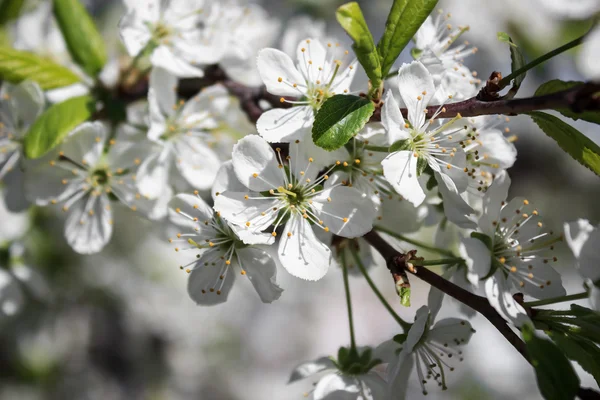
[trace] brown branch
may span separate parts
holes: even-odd
[[[413,266],[409,268],[406,263],[406,255],[396,250],[375,231],[371,231],[364,236],[364,239],[380,253],[385,260],[388,268],[392,274],[397,274],[401,271],[405,272],[407,271],[418,277],[427,283],[475,310],[484,316],[529,363],[530,361],[526,349],[525,344],[500,315],[491,305],[486,298],[472,293],[458,286],[423,266]],[[578,394],[579,397],[584,400],[590,399],[600,399],[600,393],[588,388],[580,388]]]

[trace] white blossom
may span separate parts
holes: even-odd
[[[579,271],[586,281],[590,295],[590,302],[594,310],[600,311],[600,270],[597,265],[600,265],[600,253],[597,246],[600,246],[600,227],[594,227],[586,219],[580,219],[573,222],[564,224],[565,239],[576,259]]]
[[[32,296],[39,300],[46,300],[50,298],[50,290],[43,276],[33,268],[25,264],[23,257],[24,253],[24,248],[21,243],[15,242],[8,249],[9,256],[8,265],[0,265],[0,316],[12,316],[19,313],[25,303],[27,296]]]
[[[591,80],[600,81],[600,67],[597,61],[597,55],[600,51],[600,27],[595,27],[586,37],[577,58],[579,68],[582,74],[585,77]]]
[[[282,290],[276,283],[276,262],[270,253],[259,245],[271,243],[274,238],[268,234],[254,234],[252,238],[253,245],[245,244],[236,233],[237,229],[231,226],[208,206],[197,193],[193,194],[180,194],[173,198],[169,204],[169,219],[180,229],[175,238],[168,241],[177,244],[176,251],[191,250],[198,252],[193,261],[180,267],[189,273],[188,284],[188,294],[199,305],[211,305],[225,302],[233,285],[237,271],[243,276],[247,276],[263,302],[270,303],[279,298]]]
[[[150,155],[142,163],[139,173],[139,187],[142,194],[155,198],[163,195],[166,190],[175,183],[184,180],[191,188],[205,190],[210,188],[220,166],[220,159],[211,148],[216,141],[209,132],[219,126],[218,116],[224,111],[217,108],[215,99],[229,96],[222,86],[213,86],[205,89],[186,102],[178,101],[176,93],[177,78],[160,68],[155,68],[151,73],[148,99],[150,116],[148,138],[157,144]]]
[[[464,138],[464,124],[460,122],[460,115],[448,122],[440,123],[435,120],[436,115],[428,116],[425,111],[435,92],[435,88],[432,76],[420,62],[416,61],[410,64],[405,64],[400,68],[398,83],[401,96],[408,109],[408,122],[405,121],[391,92],[386,93],[382,114],[382,122],[386,128],[391,142],[401,142],[400,150],[391,153],[382,162],[384,176],[398,194],[418,207],[425,199],[426,180],[419,179],[427,166],[431,168],[439,185],[456,194],[464,192],[468,184],[469,172],[466,168],[466,155],[461,145]]]
[[[427,306],[423,306],[416,312],[415,321],[406,335],[400,335],[396,340],[392,340],[382,343],[375,351],[375,356],[388,363],[386,376],[389,386],[389,391],[391,398],[401,400],[406,398],[406,391],[411,374],[416,364],[416,370],[423,394],[428,394],[426,384],[432,380],[443,390],[447,390],[447,373],[455,370],[456,364],[463,361],[461,346],[466,345],[475,331],[468,321],[456,318],[449,318],[439,321],[432,326],[436,314],[430,312]]]
[[[513,298],[513,293],[520,292],[538,299],[557,297],[565,294],[560,275],[551,265],[559,266],[557,247],[562,243],[562,235],[557,235],[544,227],[538,211],[527,199],[515,198],[507,203],[506,201],[510,180],[506,172],[501,172],[488,189],[483,199],[483,213],[478,220],[479,233],[487,236],[488,244],[476,237],[469,237],[462,240],[461,254],[465,259],[469,270],[468,279],[475,285],[483,281],[486,296],[494,308],[507,319],[519,326],[528,321],[525,311]]]
[[[325,372],[314,385],[314,389],[308,394],[308,398],[312,400],[388,400],[386,383],[376,372],[371,370],[367,372],[356,374],[351,374],[345,373],[339,370],[339,366],[329,357],[322,357],[312,361],[303,362],[294,369],[288,383],[292,383]]]
[[[21,211],[30,206],[23,196],[23,176],[22,172],[23,148],[23,140],[30,127],[42,112],[45,104],[43,93],[37,83],[26,82],[16,85],[5,82],[0,91],[0,182],[5,185],[4,192],[6,205],[10,211]]]
[[[199,64],[211,64],[219,61],[225,50],[224,41],[225,35],[214,35],[209,28],[218,11],[211,3],[201,0],[174,0],[167,2],[156,0],[123,0],[128,11],[121,20],[119,26],[122,39],[130,56],[135,57],[144,52],[150,52],[150,61],[154,67],[162,67],[178,77],[200,77],[204,74]]]
[[[25,187],[28,198],[37,205],[42,206],[62,204],[62,209],[67,215],[64,232],[68,243],[76,252],[84,254],[96,253],[103,249],[112,236],[113,226],[112,199],[117,200],[134,211],[139,210],[151,218],[157,218],[161,216],[154,214],[155,203],[143,197],[136,189],[136,172],[141,161],[148,151],[148,146],[143,143],[108,139],[106,127],[100,122],[86,122],[75,128],[60,146],[39,160],[33,160],[28,164],[25,176]],[[105,153],[105,146],[109,146],[109,151]]]
[[[440,9],[436,16],[428,16],[415,35],[415,49],[412,54],[427,68],[434,78],[436,86],[439,88],[435,95],[437,101],[447,101],[447,96],[452,95],[452,100],[457,101],[475,96],[477,92],[477,86],[480,82],[475,76],[463,63],[464,58],[477,52],[477,48],[470,46],[468,41],[457,44],[457,42],[463,34],[469,30],[469,26],[454,26],[449,23],[450,14],[444,14]]]
[[[357,61],[346,62],[349,53],[340,49],[338,43],[328,43],[324,45],[317,39],[306,39],[299,43],[296,53],[296,63],[284,52],[271,48],[261,50],[258,54],[258,69],[268,92],[281,97],[281,102],[293,105],[288,108],[274,108],[263,113],[257,121],[257,129],[260,135],[270,142],[290,143],[299,140],[307,147],[306,152],[312,154],[323,165],[336,160],[336,156],[314,145],[311,132],[315,113],[326,100],[334,94],[348,93],[356,70]],[[285,97],[291,97],[298,100],[290,100]]]
[[[283,265],[292,275],[309,280],[317,280],[324,276],[331,262],[331,250],[316,237],[312,227],[316,227],[343,237],[359,237],[370,230],[375,216],[375,209],[372,202],[356,189],[343,186],[339,184],[326,188],[322,186],[328,178],[329,171],[319,176],[318,167],[313,166],[314,158],[297,157],[298,151],[295,143],[290,145],[290,156],[286,157],[289,165],[285,165],[279,147],[275,152],[265,140],[257,136],[247,136],[239,141],[234,148],[232,156],[233,167],[236,177],[246,187],[245,191],[236,191],[226,190],[216,196],[215,208],[226,220],[235,225],[258,232],[268,230],[276,238],[279,226],[284,225],[283,236],[279,241],[278,254]]]

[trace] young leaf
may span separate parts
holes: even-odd
[[[103,39],[96,27],[93,20],[79,0],[54,0],[54,13],[65,40],[70,53],[74,60],[90,75],[95,77],[103,68],[107,58],[106,51]]]
[[[592,375],[598,384],[600,385],[600,348],[590,340],[587,339],[558,332],[546,332],[561,350],[565,353],[567,357],[575,361],[585,370]]]
[[[556,117],[552,115],[540,112],[532,112],[528,114],[539,127],[543,131],[557,142],[561,148],[577,161],[600,176],[600,147],[586,136],[568,124]]]
[[[358,60],[364,69],[374,88],[379,88],[382,81],[382,73],[379,56],[373,39],[360,8],[356,2],[350,2],[339,7],[336,13],[336,18],[342,27],[354,41],[353,48]]]
[[[535,96],[540,96],[554,93],[570,89],[579,85],[585,84],[583,82],[571,81],[562,81],[558,79],[554,79],[541,85],[535,92]],[[589,122],[600,124],[600,112],[590,111],[579,113],[577,113],[568,109],[557,109],[556,111],[569,118],[576,120],[580,119]]]
[[[498,32],[497,36],[499,40],[506,43],[510,45],[511,61],[511,73],[513,73],[524,66],[526,63],[523,55],[520,49],[512,40],[509,35],[503,32]],[[526,73],[522,73],[514,77],[513,82],[513,86],[509,91],[505,98],[511,98],[515,96],[519,89],[524,79],[525,79]]]
[[[12,20],[17,18],[20,14],[23,6],[26,0],[5,0],[0,2],[0,25],[3,25]]]
[[[31,127],[25,137],[24,144],[24,149],[26,157],[32,159],[39,158],[59,144],[66,135],[78,125],[89,119],[93,115],[95,102],[93,98],[89,96],[79,96],[54,105],[44,112]]]
[[[381,65],[382,75],[386,76],[401,52],[406,46],[434,8],[435,8],[439,0],[394,0],[390,13],[386,22],[385,31],[378,44],[377,49],[381,59]]]
[[[52,89],[67,86],[75,83],[80,82],[80,78],[73,72],[67,68],[40,57],[32,53],[17,50],[7,47],[0,47],[0,79],[8,81],[12,83],[19,83],[24,80],[29,80],[37,82],[43,90]]]
[[[578,391],[580,382],[571,364],[560,349],[551,341],[535,336],[533,328],[527,324],[522,327],[522,334],[526,344],[527,354],[535,370],[538,386],[543,397],[548,400],[570,400],[574,399]]]
[[[374,106],[372,102],[365,98],[351,95],[334,95],[323,104],[316,115],[312,130],[312,137],[315,144],[320,147],[331,152],[343,146],[361,130],[374,112]]]

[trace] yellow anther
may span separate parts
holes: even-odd
[[[343,220],[344,223],[347,223],[348,222],[348,218],[346,217],[344,217]]]
[[[282,80],[282,77],[278,77],[278,82],[282,82],[283,78]]]

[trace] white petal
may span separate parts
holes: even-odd
[[[469,341],[473,333],[472,327],[469,321],[456,318],[446,318],[436,323],[430,330],[427,336],[428,340],[436,342],[443,345],[455,346],[459,344],[467,344]]]
[[[545,299],[562,296],[566,295],[566,291],[562,284],[561,275],[555,269],[551,267],[549,263],[544,263],[542,260],[537,259],[529,261],[524,261],[516,266],[518,269],[516,273],[509,273],[509,278],[511,278],[514,286],[519,291],[525,294],[533,297],[537,299]],[[524,282],[524,286],[520,287],[520,282]],[[533,276],[533,283],[529,276]]]
[[[432,16],[428,16],[421,26],[415,34],[414,38],[415,42],[415,47],[422,50],[428,47],[433,44],[437,41],[437,33],[436,28],[434,24]]]
[[[188,294],[192,300],[199,305],[208,306],[224,303],[227,299],[235,280],[235,271],[229,266],[223,268],[223,261],[214,264],[215,259],[219,260],[219,253],[212,251],[206,251],[195,264],[188,277],[187,288]],[[223,275],[223,279],[219,278]]]
[[[212,196],[214,201],[216,201],[217,193],[221,193],[227,190],[234,192],[243,192],[248,189],[238,180],[234,170],[233,164],[231,160],[229,160],[222,164],[218,172],[211,190]]]
[[[486,276],[490,271],[492,257],[490,251],[483,242],[474,238],[468,237],[466,238],[462,238],[459,248],[461,256],[465,259],[469,272],[467,276],[469,280],[472,284],[477,286],[480,279]]]
[[[70,246],[77,252],[81,254],[92,254],[101,251],[109,241],[112,235],[112,213],[109,206],[109,201],[107,195],[94,196],[89,193],[70,207],[65,225],[65,236]]]
[[[64,156],[78,164],[82,165],[95,166],[103,152],[106,135],[106,129],[102,123],[98,122],[85,122],[74,129],[64,141],[60,149],[64,152]]]
[[[361,393],[365,393],[366,399],[375,400],[383,400],[388,399],[388,387],[387,383],[378,373],[372,370],[365,374],[357,376],[357,378],[362,387]]]
[[[277,212],[272,212],[272,209],[279,206],[279,202],[276,198],[262,197],[259,193],[245,192],[236,192],[226,191],[216,196],[214,208],[230,223],[246,228],[254,232],[259,232],[264,230],[274,222],[277,216]]]
[[[193,188],[203,190],[209,189],[213,183],[221,163],[218,157],[213,150],[208,147],[200,138],[184,136],[174,143],[174,149],[176,156],[176,166],[180,173]]]
[[[266,111],[259,118],[256,125],[257,130],[262,137],[269,142],[277,142],[288,143],[297,140],[302,140],[310,133],[314,119],[312,108],[307,106],[301,106],[284,109],[277,108]]]
[[[314,160],[311,164],[312,178],[316,178],[316,170],[329,166],[335,163],[335,161],[343,159],[348,154],[345,148],[340,148],[333,151],[328,151],[316,145],[312,139],[312,134],[310,131],[306,131],[304,138],[300,139],[298,143],[290,143],[290,149],[292,168],[294,172],[298,171],[298,166],[301,171],[306,166],[306,162],[310,157]]]
[[[182,78],[187,78],[202,77],[204,73],[202,69],[191,63],[180,55],[176,54],[172,49],[164,45],[161,45],[152,53],[151,62],[154,67],[160,67],[165,69],[176,76]]]
[[[427,306],[421,306],[417,311],[415,317],[415,321],[409,330],[406,341],[403,346],[403,351],[410,352],[417,346],[426,330],[429,320],[429,310]]]
[[[509,142],[502,133],[502,132],[496,129],[490,130],[489,129],[479,133],[478,140],[481,144],[479,151],[480,157],[485,157],[486,163],[497,164],[500,169],[507,169],[513,166],[517,156],[517,151],[513,143]]]
[[[304,220],[301,216],[293,215],[287,223],[283,232],[283,237],[280,239],[278,251],[279,257],[281,262],[288,272],[292,275],[302,279],[314,281],[321,279],[327,272],[332,260],[332,254],[330,249],[317,239],[309,223]]]
[[[402,347],[401,345],[393,340],[387,340],[377,346],[373,351],[372,358],[381,360],[383,364],[390,363],[397,359],[398,355],[397,353]]]
[[[284,174],[283,169],[278,168],[279,163],[273,150],[269,144],[263,139],[258,136],[252,135],[243,138],[234,146],[232,154],[232,160],[235,172],[240,182],[252,191],[266,191],[275,188],[275,189],[284,184]]]
[[[289,379],[288,384],[299,380],[304,379],[327,369],[334,369],[335,366],[332,360],[328,357],[322,357],[315,360],[304,362],[295,367]]]
[[[140,166],[137,173],[137,185],[139,190],[142,195],[147,196],[151,199],[155,199],[163,195],[169,185],[170,168],[172,162],[169,150],[165,151],[159,152],[145,159]]]
[[[298,97],[302,93],[291,85],[295,84],[302,85],[306,84],[304,78],[296,68],[291,58],[286,54],[279,50],[269,48],[259,50],[257,61],[258,71],[268,92],[276,95]],[[278,81],[281,77],[281,82]]]
[[[160,112],[160,114],[166,116],[174,114],[173,106],[177,103],[177,96],[176,92],[178,81],[177,77],[168,71],[162,68],[153,68],[149,78],[150,82],[150,88],[153,92],[149,92],[149,101],[152,109],[152,105],[155,101]]]
[[[376,215],[376,210],[372,201],[354,188],[338,186],[331,189],[326,189],[313,198],[313,206],[318,212],[319,217],[324,221],[324,225],[330,228],[331,232],[337,235],[350,238],[359,237],[370,231],[373,225],[373,221]]]
[[[424,201],[426,196],[420,184],[417,174],[417,159],[411,151],[400,151],[388,155],[382,162],[383,170],[385,179],[390,183],[397,193],[417,207]]]
[[[21,131],[26,131],[43,111],[45,101],[43,92],[37,83],[28,81],[15,85],[6,82],[2,85],[1,96],[7,99],[16,115],[14,116],[19,120]],[[17,132],[10,132],[16,135]]]
[[[451,178],[446,175],[435,172],[434,174],[438,183],[439,192],[443,200],[443,211],[449,221],[464,229],[474,229],[478,226],[474,221],[474,211],[460,194],[456,191],[456,187],[453,187]]]
[[[431,320],[435,320],[440,309],[441,309],[445,293],[431,285],[429,292],[427,302],[428,307],[430,310]],[[445,271],[441,276],[447,280],[457,271],[457,266],[452,266]]]
[[[280,297],[283,290],[276,284],[276,264],[273,260],[270,254],[260,248],[247,247],[236,251],[242,269],[246,271],[246,275],[250,280],[259,296],[264,303],[270,303],[276,300]]]
[[[80,96],[86,95],[90,93],[90,88],[86,85],[79,83],[70,85],[50,90],[48,90],[45,92],[47,100],[51,103],[60,103],[69,99]]]
[[[204,224],[213,219],[213,210],[203,199],[198,196],[189,194],[178,194],[170,200],[168,205],[169,209],[169,216],[170,222],[186,231],[193,231],[202,236],[203,230],[213,232],[213,228]],[[198,218],[195,222],[193,218]]]
[[[579,256],[579,272],[585,277],[597,283],[600,279],[600,253],[599,249],[600,245],[600,229],[596,229],[590,234],[589,238],[583,246]]]
[[[519,327],[526,323],[531,322],[524,309],[514,299],[509,290],[510,288],[505,279],[503,271],[498,270],[493,276],[486,280],[485,285],[485,293],[490,303],[502,317],[511,322],[516,326]]]
[[[579,258],[581,251],[583,247],[589,239],[590,235],[594,230],[594,227],[590,224],[588,220],[584,219],[577,219],[579,220],[569,223],[565,223],[564,226],[565,239],[571,250],[576,258]]]
[[[312,394],[314,400],[356,400],[360,389],[358,385],[359,383],[357,378],[334,374],[328,374],[321,378],[317,384]]]
[[[50,163],[52,161],[58,164],[58,150],[55,150],[41,158],[36,160],[27,160],[25,164],[26,166],[26,172],[24,178],[24,185],[26,198],[30,201],[40,206],[46,206],[52,201],[60,202],[66,199],[82,189],[83,179],[72,179],[75,177],[69,169],[57,165],[51,166]],[[84,174],[83,170],[75,168],[79,174]],[[68,181],[66,185],[62,183],[64,180]]]
[[[587,36],[581,49],[581,51],[578,56],[578,65],[581,72],[586,78],[593,80],[600,80],[600,67],[597,61],[597,56],[600,52],[600,27],[597,27]]]
[[[495,231],[494,221],[498,221],[501,209],[502,202],[506,200],[511,181],[506,171],[502,171],[497,174],[491,186],[487,190],[483,199],[483,213],[480,218],[479,225],[483,232],[492,238]]]
[[[143,48],[147,45],[151,38],[151,34],[146,25],[141,21],[134,10],[134,12],[130,11],[121,18],[119,25],[120,35],[129,55],[133,57],[139,54]]]
[[[395,196],[391,199],[387,198],[382,199],[380,213],[383,218],[376,221],[377,225],[390,229],[398,233],[410,233],[418,231],[423,225],[425,220],[429,214],[429,210],[427,206],[423,204],[417,208],[408,201],[399,196]]]
[[[21,309],[25,299],[19,283],[9,272],[3,269],[0,269],[0,312],[9,316],[16,314]]]
[[[389,391],[394,395],[393,400],[403,400],[406,398],[406,394],[409,384],[408,382],[415,363],[413,354],[411,352],[403,350],[387,368],[387,378],[390,386]]]
[[[410,135],[404,128],[405,122],[400,110],[398,103],[397,103],[391,90],[388,90],[384,98],[384,104],[381,111],[381,120],[388,134],[388,141],[390,145],[399,140],[409,139]]]
[[[318,76],[330,76],[332,64],[327,61],[327,52],[319,40],[307,38],[299,42],[296,52],[296,58],[299,71],[305,79],[307,81],[316,81]],[[318,71],[318,67],[322,68],[322,71]],[[336,88],[333,88],[333,90],[340,91]]]
[[[272,245],[275,241],[275,237],[271,233],[252,230],[245,226],[241,226],[232,224],[229,224],[230,228],[233,230],[236,235],[244,244],[255,245]]]
[[[409,64],[403,64],[399,71],[398,80],[400,94],[408,109],[408,119],[414,128],[418,129],[422,128],[426,120],[426,116],[424,112],[435,92],[435,88],[433,79],[428,70],[419,61],[414,61]]]

